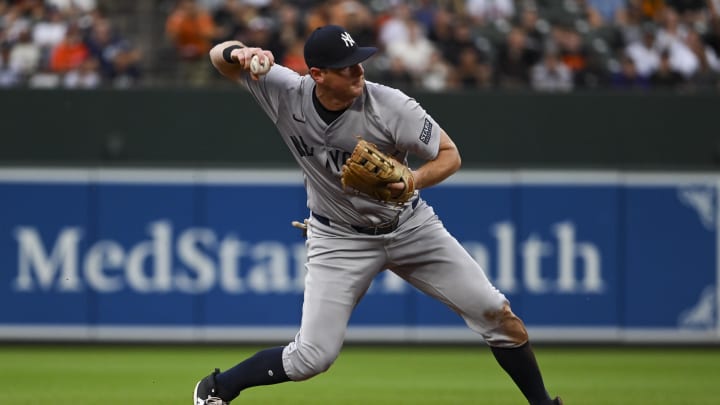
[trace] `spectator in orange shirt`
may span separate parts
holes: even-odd
[[[88,57],[89,51],[82,39],[81,33],[77,27],[71,27],[66,34],[64,39],[52,49],[49,63],[51,72],[63,73],[79,67]]]
[[[210,13],[194,0],[178,0],[177,5],[166,21],[166,35],[174,45],[179,62],[178,70],[179,78],[184,84],[201,85],[206,83],[212,73],[206,62],[206,55],[212,46],[216,31],[214,22]]]

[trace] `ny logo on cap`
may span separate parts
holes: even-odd
[[[352,38],[348,32],[344,32],[341,34],[341,38],[344,42],[346,47],[350,47],[354,45],[356,43],[355,42]]]

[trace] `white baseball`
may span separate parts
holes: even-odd
[[[258,75],[263,75],[267,73],[270,69],[270,65],[268,56],[262,55],[262,60],[256,53],[251,59],[250,66],[250,70],[253,74]]]

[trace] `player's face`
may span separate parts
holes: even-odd
[[[324,80],[324,84],[335,94],[337,98],[355,98],[362,94],[364,86],[364,70],[361,64],[354,65],[338,69],[326,69],[326,74]]]

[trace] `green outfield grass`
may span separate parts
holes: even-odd
[[[216,367],[225,369],[255,352],[259,348],[243,346],[88,346],[66,345],[0,345],[0,380],[4,388],[0,404],[118,404],[191,404],[191,393],[196,381]],[[249,404],[288,405],[477,404],[496,405],[525,404],[524,400],[509,379],[495,362],[487,347],[372,347],[348,346],[330,371],[309,381],[248,389],[234,403]],[[536,354],[544,370],[548,390],[562,396],[568,405],[616,404],[695,405],[720,403],[720,348],[655,348],[537,347]]]

